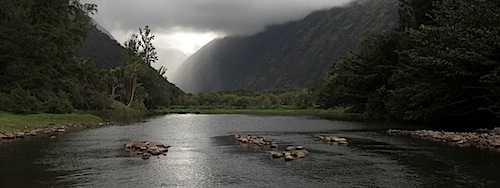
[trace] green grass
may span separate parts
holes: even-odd
[[[79,123],[100,122],[103,120],[98,116],[89,114],[31,114],[25,115],[15,114],[4,112],[0,112],[0,131],[11,131],[22,130],[26,128],[35,128],[42,127],[52,124]]]

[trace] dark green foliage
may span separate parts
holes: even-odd
[[[144,101],[145,107],[149,109],[156,109],[167,108],[174,104],[178,104],[181,96],[185,94],[181,90],[171,83],[167,81],[167,79],[158,74],[157,71],[152,68],[149,68],[146,75],[141,78],[140,81],[143,85],[148,95],[147,96]]]
[[[101,70],[100,74],[103,78],[102,81],[104,88],[110,99],[120,101],[130,107],[137,109],[156,109],[167,108],[173,103],[179,102],[179,99],[184,93],[174,85],[167,81],[162,75],[164,74],[163,69],[157,71],[151,67],[151,63],[155,63],[157,59],[156,52],[152,42],[154,36],[146,25],[143,31],[141,28],[139,35],[133,34],[129,40],[125,42],[124,57],[124,63],[120,66],[110,69]]]
[[[193,95],[191,94],[183,95],[181,103],[177,103],[177,105],[192,106],[204,106],[214,108],[218,107],[229,108],[239,108],[243,109],[247,108],[262,109],[275,109],[284,107],[289,108],[305,109],[314,107],[313,101],[311,100],[310,93],[306,90],[279,90],[257,91],[252,91],[239,90],[235,91],[215,92],[202,93]]]
[[[91,60],[97,67],[103,69],[107,69],[114,68],[121,65],[124,60],[123,57],[123,53],[125,53],[125,49],[116,41],[112,39],[106,34],[100,31],[96,27],[92,27],[92,28],[88,36],[80,48],[79,47],[75,54],[79,58],[87,58]]]
[[[465,1],[443,0],[434,2],[430,8],[427,1],[404,1],[414,3],[418,8],[414,9],[422,13],[427,12],[430,17],[415,16],[413,21],[419,25],[406,25],[406,29],[398,32],[376,32],[368,33],[362,41],[360,51],[351,54],[338,62],[333,68],[331,73],[313,89],[317,102],[325,108],[340,106],[350,107],[352,111],[364,113],[376,118],[386,118],[424,122],[447,122],[455,120],[462,123],[471,122],[481,125],[487,125],[497,122],[500,115],[500,11],[500,2],[477,0]],[[408,17],[402,16],[401,23],[408,23]]]
[[[17,88],[12,90],[8,93],[0,93],[0,101],[2,105],[0,105],[0,110],[5,111],[7,111],[15,113],[36,113],[41,111],[42,107],[42,102],[29,92],[20,88]]]
[[[82,4],[78,1],[68,0],[33,1],[22,1],[6,0],[1,3],[0,14],[0,110],[18,113],[70,113],[76,109],[81,110],[99,110],[112,107],[115,99],[119,100],[136,108],[150,108],[168,107],[182,92],[157,73],[149,64],[156,62],[156,53],[154,47],[150,43],[153,37],[149,35],[149,29],[140,32],[145,42],[134,44],[138,47],[144,47],[142,52],[130,51],[126,59],[116,58],[124,54],[125,49],[115,42],[109,42],[110,38],[91,26],[91,20],[87,15],[96,11],[96,6],[92,4]],[[127,61],[127,65],[107,70],[99,70],[92,61],[86,58],[86,54],[91,56],[99,67],[116,67],[122,61]],[[87,38],[86,46],[80,48],[79,59],[75,58],[74,52],[82,43]],[[86,35],[93,29],[89,37]],[[95,51],[84,51],[91,49]]]
[[[0,93],[0,104],[1,102],[0,110],[5,111],[16,113],[25,114],[30,114],[43,112],[52,113],[69,113],[73,111],[73,108],[68,98],[67,94],[63,93],[40,93],[37,95],[32,94],[30,91],[25,90],[21,88],[17,88],[7,93]]]
[[[432,18],[432,6],[434,2],[438,2],[441,0],[399,0],[400,6],[399,4],[400,26],[402,30],[413,29],[417,29],[421,25],[433,25],[434,21]]]
[[[407,48],[407,43],[405,40],[405,34],[392,31],[388,31],[380,33],[372,31],[366,33],[361,42],[360,49],[357,53],[352,52],[346,57],[335,64],[331,73],[325,78],[326,80],[318,84],[315,89],[318,94],[317,99],[323,108],[327,108],[337,106],[350,106],[353,112],[361,113],[368,112],[373,117],[377,117],[381,118],[387,114],[387,110],[385,104],[388,92],[394,87],[388,81],[392,76],[396,70],[399,60],[399,56],[397,52]]]
[[[105,109],[111,105],[112,99],[108,98],[106,90],[106,86],[102,82],[104,78],[96,67],[94,63],[87,59],[83,59],[78,63],[74,66],[71,72],[80,73],[75,75],[74,75],[79,82],[69,83],[70,99],[72,104],[76,109],[95,110]]]
[[[73,55],[73,49],[83,41],[90,27],[90,19],[87,15],[95,11],[95,5],[89,4],[81,4],[77,1],[60,0],[42,1],[23,1],[5,0],[0,7],[0,91],[6,97],[5,102],[13,104],[19,102],[18,106],[5,107],[15,112],[20,113],[50,112],[55,113],[64,113],[71,112],[73,108],[68,96],[73,95],[71,88],[78,80],[74,68],[77,63]],[[78,72],[78,74],[85,74],[85,72]]]
[[[385,30],[397,27],[397,0],[362,0],[349,6],[314,12],[302,20],[279,25],[268,26],[265,31],[251,36],[237,37],[228,37],[213,41],[205,46],[187,60],[178,70],[179,75],[176,79],[179,87],[188,92],[198,92],[217,91],[241,89],[254,90],[297,88],[304,88],[312,85],[326,74],[329,67],[333,64],[333,60],[346,54],[346,50],[356,50],[358,39],[366,29]]]
[[[445,0],[435,4],[434,17],[435,25],[426,25],[416,30],[411,30],[410,34],[416,48],[402,52],[402,56],[406,59],[405,64],[406,68],[399,72],[398,76],[407,78],[405,82],[398,84],[398,89],[394,92],[403,93],[400,100],[407,100],[410,106],[395,105],[402,112],[412,111],[411,115],[404,115],[404,119],[418,119],[431,120],[443,115],[452,117],[471,116],[490,113],[499,115],[498,107],[499,97],[498,89],[500,85],[498,81],[498,71],[500,67],[500,8],[500,2],[476,0],[466,1],[457,1]],[[412,91],[414,96],[403,95],[408,91]],[[410,79],[406,77],[412,75]]]
[[[50,93],[51,94],[53,94],[47,98],[43,105],[42,111],[48,113],[55,113],[57,114],[70,113],[74,110],[71,102],[67,94],[65,93],[58,93],[54,94]]]

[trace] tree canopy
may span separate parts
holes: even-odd
[[[41,112],[56,113],[69,113],[75,110],[99,110],[113,107],[118,102],[126,103],[131,107],[135,104],[134,108],[168,107],[175,97],[183,93],[159,74],[149,65],[157,60],[156,52],[152,42],[154,37],[148,27],[140,31],[141,40],[136,36],[133,42],[126,44],[130,52],[125,54],[124,65],[116,68],[99,70],[91,60],[86,58],[80,59],[75,58],[75,52],[86,38],[93,27],[90,15],[97,12],[97,5],[82,3],[77,0],[53,0],[45,1],[25,0],[21,1],[13,0],[3,0],[0,10],[0,110],[18,113],[37,113]]]
[[[401,8],[400,15],[401,30],[381,32],[368,32],[362,40],[359,52],[350,54],[336,63],[327,77],[315,87],[317,102],[325,108],[337,106],[349,106],[353,112],[360,112],[376,118],[395,119],[425,122],[441,122],[445,120],[469,120],[477,123],[490,124],[498,120],[500,113],[500,79],[499,75],[500,65],[500,2],[479,0],[463,1],[446,0],[430,1],[403,0],[400,4]]]

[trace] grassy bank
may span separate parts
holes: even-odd
[[[80,114],[76,113],[72,114],[29,114],[27,115],[15,114],[4,112],[0,112],[0,131],[11,131],[22,130],[26,128],[36,128],[46,126],[50,124],[60,124],[73,123],[102,122],[102,118],[98,116],[90,114]]]
[[[356,120],[363,119],[363,115],[358,114],[345,113],[345,109],[341,108],[324,110],[325,109],[297,109],[289,108],[267,109],[254,109],[256,108],[248,109],[224,108],[218,108],[201,106],[187,107],[183,107],[176,106],[162,113],[172,113],[182,114],[186,113],[203,114],[246,114],[269,115],[273,115],[296,116],[308,116],[324,118],[331,119]],[[163,112],[156,112],[161,113]]]

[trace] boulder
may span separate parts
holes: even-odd
[[[274,140],[274,139],[266,137],[267,138],[263,138],[263,141],[266,142],[273,142]]]
[[[5,134],[8,140],[9,139],[15,139],[16,137],[16,135],[11,133],[5,133]]]
[[[270,154],[269,155],[273,157],[274,158],[279,158],[283,157],[283,153],[279,152],[272,151],[268,153]]]
[[[272,143],[271,143],[270,147],[273,148],[277,148],[280,146],[276,143],[274,142]]]
[[[146,159],[145,160],[150,158],[151,156],[151,154],[147,153],[143,153],[142,158],[142,159]]]
[[[247,143],[250,141],[246,138],[240,137],[239,140],[241,143]]]
[[[296,149],[294,146],[287,146],[285,150],[286,151],[292,151]]]
[[[146,155],[155,155],[155,156],[163,154],[168,151],[169,145],[162,144],[157,142],[151,142],[145,141],[133,140],[125,144],[125,148],[130,149],[137,150],[137,154],[142,154],[144,158],[145,157],[150,158]]]
[[[306,150],[298,150],[297,154],[296,152],[294,156],[298,158],[303,158],[307,156],[308,154],[308,152],[303,152]]]
[[[239,139],[241,135],[237,134],[235,134],[234,136],[233,134],[233,139],[238,140],[238,137]]]

